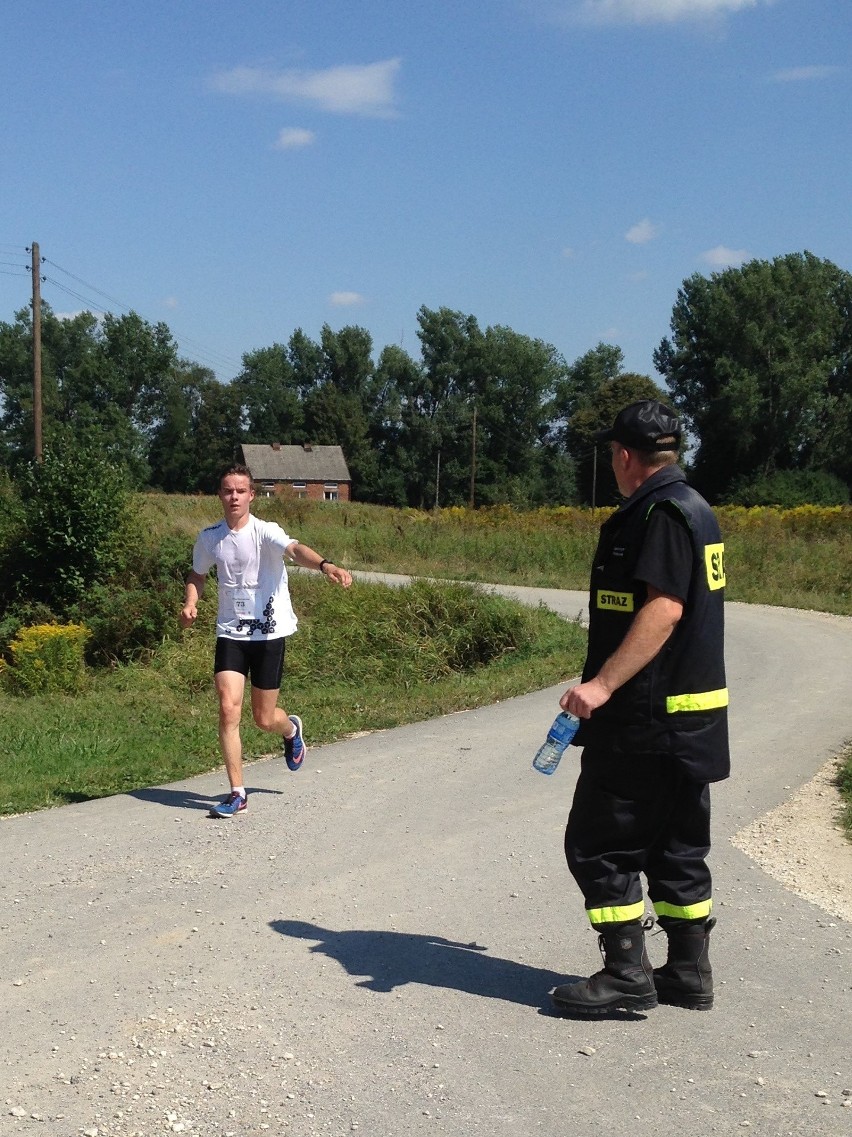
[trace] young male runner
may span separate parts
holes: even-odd
[[[352,582],[351,574],[288,535],[278,524],[257,519],[250,511],[254,490],[251,472],[245,465],[233,465],[221,475],[219,493],[224,519],[200,532],[193,551],[193,569],[188,578],[180,621],[188,629],[197,619],[197,603],[202,594],[208,572],[215,564],[218,578],[218,607],[214,675],[219,704],[219,741],[231,790],[229,796],[210,811],[213,817],[230,817],[245,810],[247,801],[244,787],[240,722],[246,677],[250,677],[252,715],[258,728],[281,736],[285,760],[290,770],[299,770],[307,753],[299,715],[289,715],[277,705],[283,670],[286,637],[296,631],[297,621],[291,602],[283,556],[287,555],[297,566],[319,570],[332,582],[348,588]]]

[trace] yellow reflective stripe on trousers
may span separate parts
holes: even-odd
[[[703,711],[727,707],[729,702],[728,688],[718,690],[669,696],[666,701],[666,710],[669,714],[685,711]]]
[[[662,916],[687,920],[693,920],[708,917],[712,908],[712,898],[694,904],[681,906],[670,904],[666,902],[654,902],[654,910],[657,916]]]
[[[644,913],[644,900],[630,905],[590,909],[586,910],[591,923],[596,926],[600,924],[621,923],[640,919]]]

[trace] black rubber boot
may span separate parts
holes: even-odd
[[[710,1010],[714,1004],[712,971],[709,959],[709,941],[710,933],[716,923],[715,918],[697,921],[685,921],[662,917],[659,922],[668,936],[668,956],[665,966],[654,969],[653,975],[659,1003],[697,1010]]]
[[[654,922],[649,919],[646,923],[638,920],[599,929],[599,945],[604,961],[604,968],[587,979],[557,987],[551,997],[555,1007],[565,1013],[580,1015],[603,1015],[615,1010],[636,1011],[651,1009],[656,1006],[658,1001],[653,979],[653,972],[645,948],[645,932]]]

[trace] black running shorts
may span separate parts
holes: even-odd
[[[262,690],[279,690],[282,680],[286,640],[282,637],[270,640],[250,641],[241,641],[220,637],[216,641],[214,664],[214,675],[224,671],[237,672],[246,677],[250,676],[252,687]]]

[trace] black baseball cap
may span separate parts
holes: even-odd
[[[595,436],[595,442],[616,441],[627,447],[650,452],[679,449],[682,431],[678,416],[669,408],[656,400],[642,400],[629,405],[618,413],[612,427],[599,431]]]

